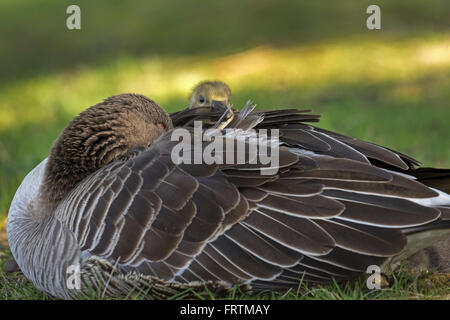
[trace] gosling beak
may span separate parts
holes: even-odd
[[[212,111],[214,111],[222,113],[221,117],[219,119],[212,128],[221,129],[225,128],[233,119],[234,117],[233,109],[232,111],[232,106],[228,106],[226,102],[222,101],[214,101],[213,99],[211,106]]]
[[[228,109],[227,104],[225,101],[217,101],[213,100],[211,104],[211,107],[212,111],[217,111],[215,112],[223,113]]]

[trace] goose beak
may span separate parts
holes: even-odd
[[[228,106],[226,102],[224,101],[217,101],[213,100],[211,106],[212,111],[219,112],[223,115],[218,120],[213,127],[214,128],[218,129],[222,129],[226,127],[233,119],[234,118],[234,114],[232,109],[231,107],[233,106]]]
[[[231,117],[232,113],[232,111],[230,107],[228,106],[226,101],[219,101],[213,100],[211,104],[211,110],[215,112],[217,112],[221,114],[224,114],[225,119],[229,119]]]
[[[213,100],[211,104],[212,111],[215,111],[221,113],[225,112],[228,108],[227,107],[227,103],[224,101],[217,101]]]

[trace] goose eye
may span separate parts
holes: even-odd
[[[199,97],[199,102],[202,103],[206,102],[205,101],[205,98],[202,96]]]

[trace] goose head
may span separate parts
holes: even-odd
[[[47,164],[42,187],[42,197],[50,207],[48,211],[54,208],[57,204],[73,187],[87,176],[98,169],[114,161],[122,158],[137,148],[146,148],[168,130],[172,128],[172,123],[167,113],[154,101],[142,95],[136,94],[121,94],[108,98],[84,111],[72,120],[63,131],[52,147]]]

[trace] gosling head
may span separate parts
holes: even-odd
[[[224,82],[218,81],[205,81],[200,83],[194,88],[191,96],[189,109],[196,109],[196,113],[216,112],[222,115],[217,122],[210,120],[203,120],[204,123],[214,125],[215,128],[223,129],[231,122],[234,117],[234,114],[230,106],[231,90]]]
[[[98,169],[114,161],[124,157],[135,148],[147,148],[165,132],[172,128],[172,123],[167,113],[155,102],[142,95],[134,94],[121,94],[110,97],[86,110],[72,120],[56,141],[51,150],[46,169],[43,187],[44,197],[50,205],[55,205],[79,182]]]
[[[219,81],[205,81],[198,84],[193,90],[190,100],[190,104],[189,108],[209,107],[214,111],[224,112],[230,105],[231,91],[229,87],[223,82]]]

